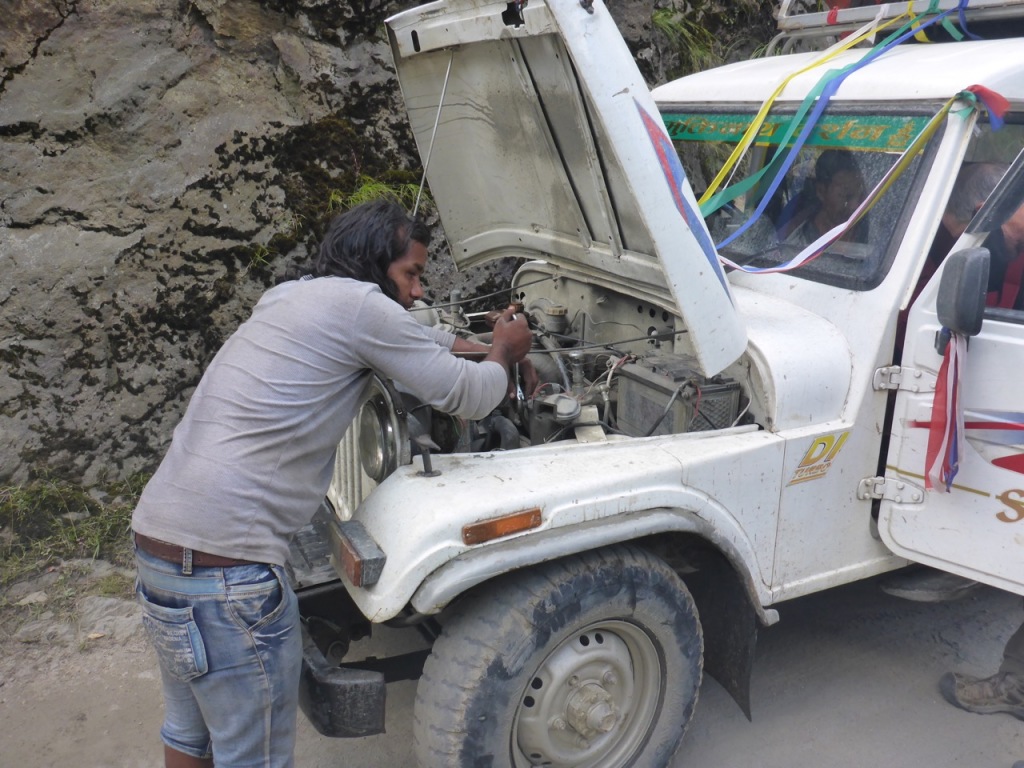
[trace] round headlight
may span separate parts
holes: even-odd
[[[358,451],[363,472],[375,483],[380,483],[400,465],[411,461],[405,417],[400,398],[389,383],[374,376],[363,397],[358,417]]]
[[[359,413],[359,452],[363,470],[375,482],[381,482],[389,472],[389,466],[393,466],[393,457],[395,453],[394,435],[386,412],[382,412],[383,404],[378,396],[364,402]]]

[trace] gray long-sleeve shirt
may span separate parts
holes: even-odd
[[[373,370],[400,383],[405,390],[443,411],[470,418],[481,418],[498,405],[507,387],[506,373],[500,363],[474,363],[451,355],[454,335],[424,327],[374,284],[332,277],[285,283],[266,292],[249,318],[224,344],[200,381],[163,461],[144,490],[132,519],[133,529],[143,535],[209,553],[255,561],[284,564],[291,535],[309,521],[329,486],[336,446],[353,419],[361,394]]]

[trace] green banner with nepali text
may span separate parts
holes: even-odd
[[[825,115],[818,122],[808,139],[807,144],[815,146],[867,150],[904,151],[928,122],[927,116]],[[666,112],[661,115],[672,141],[696,141],[738,143],[752,120],[752,116],[747,114],[691,113]],[[768,116],[754,142],[759,145],[777,145],[793,119],[787,116]]]

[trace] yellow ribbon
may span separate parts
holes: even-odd
[[[822,55],[804,67],[787,76],[764,102],[731,154],[698,202],[701,206],[715,193],[749,147],[760,130],[776,99],[793,79],[806,72],[830,61],[840,54],[860,43],[884,29],[897,23],[903,19],[913,17],[909,11],[910,3],[908,3],[908,10],[896,17],[881,23],[876,19],[866,25],[840,42],[827,49]]]

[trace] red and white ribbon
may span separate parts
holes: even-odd
[[[961,378],[962,366],[966,358],[967,340],[965,336],[954,333],[947,345],[939,371],[933,403],[926,454],[925,486],[928,490],[941,489],[949,493],[959,467],[964,437],[964,422],[961,392]]]

